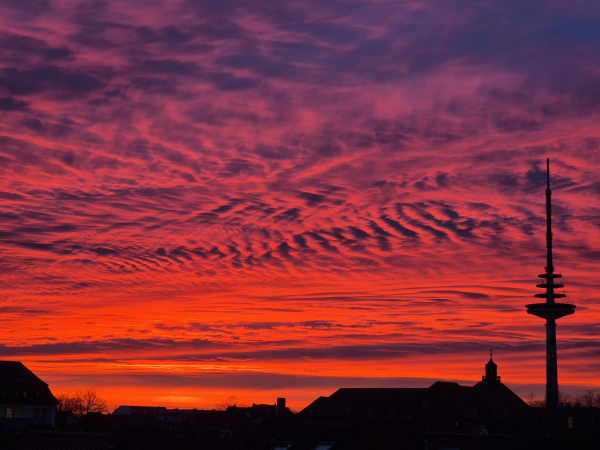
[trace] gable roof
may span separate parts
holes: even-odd
[[[30,405],[57,405],[58,402],[49,389],[48,384],[44,382],[19,361],[0,361],[0,404]]]
[[[49,385],[44,382],[19,361],[0,361],[0,385],[25,386],[38,387],[47,386]]]

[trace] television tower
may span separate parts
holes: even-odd
[[[547,189],[545,193],[546,197],[546,214],[547,230],[546,234],[547,262],[545,273],[537,276],[546,280],[536,286],[545,290],[545,293],[537,294],[534,297],[546,299],[545,303],[526,304],[527,313],[546,319],[546,404],[548,408],[556,408],[558,404],[558,393],[556,327],[556,320],[560,318],[574,313],[576,306],[572,304],[556,303],[554,299],[565,298],[565,294],[555,292],[555,289],[565,287],[562,283],[554,281],[558,278],[562,278],[561,274],[554,273],[554,268],[552,258],[551,204],[549,160],[547,158]]]

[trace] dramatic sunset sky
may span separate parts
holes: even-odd
[[[545,332],[543,320],[526,314],[545,264],[545,158],[551,158],[557,271],[563,273],[567,300],[577,305],[576,314],[558,321],[558,352],[560,389],[573,394],[600,387],[600,3],[596,1],[242,1],[231,0],[131,1],[5,0],[0,13],[0,359],[22,361],[58,393],[94,387],[112,408],[122,403],[204,408],[235,394],[244,402],[273,402],[281,396],[296,410],[340,387],[426,387],[436,380],[454,380],[471,386],[482,377],[491,347],[503,381],[518,394],[545,393]]]

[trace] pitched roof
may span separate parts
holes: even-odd
[[[0,361],[0,385],[11,385],[18,386],[18,385],[35,387],[36,386],[48,386],[48,384],[44,382],[19,361]]]
[[[121,405],[113,411],[112,415],[131,415],[135,414],[140,415],[169,415],[169,412],[166,407],[156,406],[139,406]]]
[[[481,382],[472,387],[460,385],[456,383],[439,381],[427,388],[341,388],[329,397],[320,397],[298,414],[316,417],[338,417],[348,415],[366,417],[370,415],[374,416],[425,415],[448,414],[464,416],[504,417],[525,412],[528,408],[525,402],[504,385],[500,383]]]
[[[48,384],[44,382],[20,362],[14,361],[0,361],[0,404],[12,404],[19,405],[23,404],[36,405],[57,405],[58,402],[49,389]]]

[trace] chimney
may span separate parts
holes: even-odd
[[[286,399],[284,398],[279,398],[277,399],[276,408],[276,416],[280,417],[281,415],[282,417],[285,413],[286,407]]]

